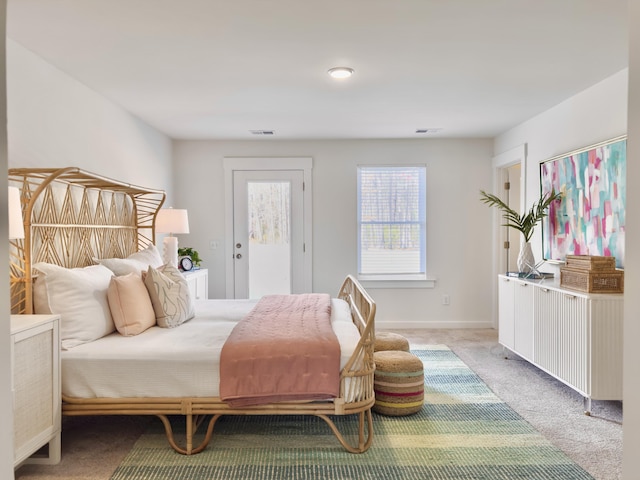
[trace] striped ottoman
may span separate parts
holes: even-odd
[[[409,345],[409,341],[403,336],[397,333],[385,332],[376,333],[375,338],[374,351],[386,351],[391,350],[408,352],[410,350]]]
[[[378,413],[391,416],[400,416],[412,414],[420,411],[424,402],[424,371],[422,361],[416,356],[409,352],[401,351],[379,351],[374,353],[374,360],[376,367],[374,379],[375,404],[372,409]]]

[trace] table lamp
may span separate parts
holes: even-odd
[[[169,208],[159,210],[156,219],[156,233],[169,233],[163,240],[163,261],[177,268],[178,260],[178,238],[172,235],[176,234],[189,234],[188,214],[186,209],[177,209]]]
[[[9,186],[8,189],[8,239],[21,239],[25,237],[24,226],[20,197],[20,192],[18,188]]]

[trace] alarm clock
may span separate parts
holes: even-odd
[[[192,270],[193,266],[193,262],[190,256],[180,256],[178,260],[178,266],[180,270],[184,271],[188,271]]]

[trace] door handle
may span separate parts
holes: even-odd
[[[237,259],[241,259],[242,257],[243,256],[239,253],[235,255],[236,260]]]

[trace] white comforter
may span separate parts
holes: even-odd
[[[80,398],[182,397],[219,397],[219,366],[220,352],[227,337],[237,322],[253,308],[257,300],[202,300],[196,302],[196,317],[173,330],[155,326],[136,336],[126,337],[114,333],[93,342],[77,346],[62,352],[62,391],[64,396]],[[357,329],[352,322],[348,305],[342,300],[332,299],[332,325],[341,345],[341,369],[351,356],[360,337]]]

